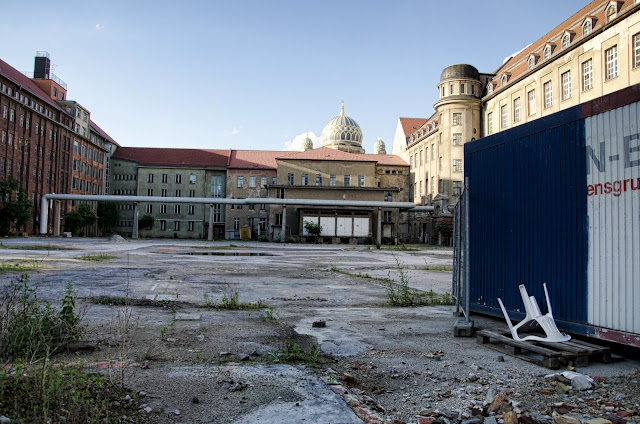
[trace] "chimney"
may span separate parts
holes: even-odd
[[[36,54],[34,68],[34,79],[50,79],[50,73],[51,65],[49,53],[45,51],[37,51]]]

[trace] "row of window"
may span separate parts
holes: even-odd
[[[115,174],[114,173],[113,178],[115,181],[133,181],[137,180],[137,175],[135,174]]]
[[[309,186],[309,174],[305,173],[301,173],[301,186]],[[351,187],[351,175],[343,175],[343,187]],[[323,186],[323,175],[318,173],[319,174],[315,174],[315,186]],[[334,173],[329,176],[329,186],[333,187],[337,186],[337,177]],[[295,177],[293,173],[288,173],[287,184],[291,186],[295,185]],[[365,176],[359,174],[357,186],[360,187],[365,187]]]
[[[257,188],[257,176],[248,176],[248,188]],[[245,180],[245,176],[237,176],[237,188],[244,188]],[[260,176],[260,188],[264,188],[267,186],[268,178],[267,176]],[[273,185],[277,184],[277,177],[272,177],[272,183]]]
[[[195,174],[189,174],[189,184],[196,184],[197,178]],[[182,174],[176,174],[175,177],[175,183],[177,184],[181,184],[182,182]],[[164,173],[161,176],[162,183],[168,183],[169,178],[168,174]],[[149,183],[153,183],[154,181],[154,175],[155,174],[152,173],[148,174],[147,182]]]
[[[102,185],[93,183],[74,177],[72,179],[72,189],[78,190],[80,191],[84,191],[90,194],[94,194],[101,195],[102,193]]]
[[[80,162],[76,159],[73,159],[73,168],[72,166],[73,171],[77,171],[81,174],[85,174],[91,177],[95,178],[102,179],[102,169],[97,167],[86,164],[84,162]]]
[[[259,218],[258,225],[258,230],[261,234],[262,233],[266,232],[266,218]],[[233,229],[237,232],[240,228],[240,218],[234,218],[233,221]],[[252,229],[255,228],[255,218],[251,217],[249,218],[248,219],[248,224],[247,226]]]
[[[196,191],[195,189],[191,189],[190,188],[188,197],[192,198],[196,197]],[[161,197],[168,197],[168,190],[166,189],[161,189],[160,192]],[[182,189],[176,189],[175,192],[175,196],[172,197],[182,197],[181,192],[182,194]],[[147,196],[154,196],[154,189],[149,188],[151,189],[147,189]]]
[[[425,195],[424,190],[428,187],[429,183],[429,178],[427,178],[423,181],[416,182],[415,187],[415,198],[419,199]],[[462,192],[462,181],[452,181],[452,194],[456,196],[460,196]],[[447,193],[446,180],[440,178],[439,183],[439,193]],[[435,184],[436,180],[435,177],[431,177],[431,195],[435,195]]]
[[[49,110],[49,109],[38,103],[34,100],[27,97],[17,91],[14,92],[12,88],[3,83],[1,86],[1,91],[10,96],[13,96],[16,101],[18,101],[28,107],[30,107],[36,111],[52,119],[54,118],[54,113]]]
[[[236,209],[240,210],[243,209],[243,205],[240,204],[238,205],[231,204],[231,210]],[[255,210],[255,204],[249,204],[248,207],[249,210]],[[266,210],[266,204],[260,204],[260,210],[262,211]]]
[[[618,55],[617,44],[604,51],[605,67],[605,81],[612,80],[618,76]],[[593,88],[593,59],[591,58],[581,63],[581,91],[587,91]],[[566,71],[560,75],[561,89],[561,100],[564,101],[572,98],[572,80],[571,71]],[[547,109],[553,106],[553,85],[551,80],[543,82],[543,108]],[[633,66],[636,67],[640,66],[640,33],[633,36]],[[530,116],[536,113],[536,96],[535,89],[527,92],[527,99],[528,115]],[[516,123],[521,120],[521,102],[519,97],[513,101],[513,122]],[[500,106],[500,126],[502,129],[509,127],[507,105]],[[493,133],[493,117],[491,111],[487,116],[487,128],[488,134]]]
[[[152,214],[154,209],[154,204],[150,203],[145,205],[145,210],[147,214]],[[182,204],[175,204],[173,209],[173,213],[178,214],[182,213]],[[159,204],[159,214],[167,214],[167,204]],[[187,212],[190,216],[195,214],[195,205],[187,205]]]
[[[459,89],[458,94],[462,95],[466,94],[467,90],[467,85],[471,86],[469,91],[471,95],[476,95],[477,85],[476,83],[463,83],[463,82],[458,85]],[[455,95],[455,88],[456,84],[449,84],[449,95]],[[441,97],[446,97],[446,89],[444,84],[442,90]]]
[[[80,154],[81,157],[86,157],[87,159],[102,163],[104,157],[103,153],[97,150],[98,149],[93,149],[82,144],[77,141],[74,141],[74,147],[73,149],[74,153]]]

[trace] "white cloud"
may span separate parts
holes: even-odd
[[[231,132],[231,135],[234,136],[240,133],[240,131],[243,127],[241,125],[239,126],[234,126]]]
[[[301,151],[302,145],[303,140],[308,136],[313,142],[314,148],[321,147],[321,140],[320,136],[316,136],[314,132],[310,131],[311,132],[305,132],[300,134],[296,136],[291,140],[286,140],[283,145],[283,150],[288,151]]]
[[[102,30],[102,25],[99,23],[98,22],[95,26],[95,30],[98,31]]]

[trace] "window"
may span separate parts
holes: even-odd
[[[266,231],[266,218],[259,218],[259,224],[258,231],[260,234],[264,234]]]
[[[462,182],[460,181],[453,181],[453,193],[451,193],[455,196],[460,196],[462,192]]]
[[[73,149],[74,153],[78,153],[79,151],[79,143],[76,141],[74,141],[74,147]],[[37,125],[36,123],[36,133],[37,131],[38,123]]]
[[[520,97],[519,97],[514,100],[513,108],[514,116],[513,118],[514,122],[519,122],[521,118],[521,102]]]
[[[475,95],[475,86],[473,83],[471,86],[471,94],[474,95]]]
[[[162,175],[162,183],[167,183],[168,181],[168,174],[164,173]]]
[[[548,108],[552,106],[552,81],[548,81],[543,84],[544,96],[544,108]]]
[[[179,184],[180,184],[182,180],[182,176],[181,174],[177,174],[176,177],[175,182]]]
[[[15,121],[15,111],[16,110],[12,109],[10,111],[10,121],[13,122]]]
[[[632,40],[633,58],[632,60],[634,69],[635,68],[639,66],[640,66],[640,33],[634,35]]]
[[[419,152],[420,164],[421,166],[423,163],[423,152],[422,148]]]
[[[282,214],[276,214],[275,217],[275,225],[277,226],[281,226],[282,224]]]
[[[566,100],[571,98],[571,76],[570,71],[568,71],[561,74],[562,92],[562,100]]]
[[[502,105],[500,109],[501,111],[501,128],[506,128],[508,124],[507,107],[506,105]]]
[[[194,231],[195,221],[189,221],[188,224],[188,231]]]
[[[249,210],[253,210],[255,209],[255,205],[253,204],[249,204],[248,207]]]
[[[359,175],[358,178],[358,187],[364,187],[365,183],[365,177],[363,175]]]
[[[393,200],[393,192],[391,191],[384,191],[384,201],[387,202],[392,202]]]
[[[453,113],[453,125],[462,125],[462,113]]]
[[[532,91],[529,91],[527,96],[528,100],[528,115],[532,115],[536,113],[536,105],[535,90],[530,90]]]
[[[277,176],[273,176],[272,179],[272,183],[270,184],[274,185],[277,185]]]
[[[530,70],[534,68],[535,66],[535,55],[534,57],[533,55],[529,57],[528,62],[528,70]]]
[[[462,134],[460,133],[454,133],[453,136],[452,145],[456,146],[461,145],[462,145]],[[427,151],[427,157],[428,155],[428,149]]]
[[[569,33],[565,33],[562,38],[561,41],[561,48],[564,49],[568,48],[570,44],[570,35]]]
[[[547,44],[544,49],[543,54],[543,56],[544,60],[548,60],[551,56],[551,45]]]
[[[5,119],[7,118],[8,110],[7,106],[5,105],[3,108],[3,118]]]
[[[194,215],[195,213],[195,205],[189,205],[188,208],[188,214],[190,215]]]
[[[237,188],[243,188],[244,182],[244,176],[237,176]]]
[[[189,177],[189,183],[192,184],[196,184],[196,175],[194,174],[190,174]]]
[[[153,175],[155,174],[148,174],[148,183],[153,183],[154,176],[153,178]]]
[[[146,207],[146,213],[149,214],[153,213],[153,204],[147,204]]]
[[[452,83],[450,86],[450,94],[453,95],[454,93],[454,86]]]
[[[176,214],[180,214],[181,212],[181,206],[180,204],[176,204],[174,207],[174,213]]]
[[[493,132],[493,126],[492,113],[488,113],[487,118],[487,133],[490,134]]]
[[[294,185],[294,174],[292,173],[288,173],[288,185]]]
[[[504,73],[501,79],[501,86],[503,86],[503,87],[507,84],[508,78],[509,77],[505,74]]]
[[[167,197],[167,189],[161,189],[161,196],[163,197]]]
[[[334,187],[335,185],[336,187],[336,176],[337,175],[334,174],[330,175],[330,186]]]
[[[174,221],[174,231],[180,231],[180,221]]]
[[[161,206],[160,213],[162,214],[166,214],[166,210],[167,210],[166,204],[162,204]]]
[[[583,37],[591,33],[592,31],[592,20],[589,18],[583,23],[582,28],[582,33]]]
[[[281,199],[285,198],[285,189],[283,188],[278,188],[277,193],[277,198],[281,198]]]
[[[178,188],[175,192],[175,197],[181,197],[181,190],[179,189]]]
[[[265,211],[266,209],[266,204],[262,203],[260,205],[260,209],[261,211]]]
[[[605,12],[605,23],[609,23],[611,20],[615,18],[617,11],[617,6],[615,1],[611,1]]]
[[[189,189],[189,197],[194,198],[195,196],[195,190],[191,189],[190,191]]]
[[[439,170],[442,171],[443,171],[443,158],[441,155],[439,158],[439,163],[438,161],[439,166]]]
[[[350,175],[344,175],[344,187],[350,187]]]
[[[493,91],[493,85],[490,81],[487,85],[487,94],[491,94]]]
[[[233,227],[235,231],[238,231],[239,229],[239,223],[240,219],[238,218],[234,218],[234,220]]]
[[[466,84],[462,83],[460,85],[460,94],[464,94],[465,92],[465,85]]]
[[[617,53],[617,45],[605,50],[605,72],[606,80],[612,79],[618,76]]]
[[[222,176],[213,176],[212,179],[211,185],[211,189],[212,197],[217,198],[221,197],[222,191]]]
[[[392,211],[383,211],[383,221],[388,222],[392,222]]]
[[[461,172],[463,171],[462,166],[462,159],[454,159],[453,162],[453,172]]]
[[[420,181],[419,184],[419,195],[420,197],[423,196],[424,192],[423,191],[423,181]]]
[[[316,174],[316,186],[322,186],[322,174]]]
[[[267,178],[266,176],[262,176],[260,180],[260,182],[261,188],[265,188],[267,185]]]
[[[308,174],[304,173],[303,173],[301,177],[301,185],[303,186],[307,186],[308,184]]]
[[[146,195],[150,196],[153,196],[153,189],[148,189],[148,194]]]
[[[160,222],[160,230],[165,231],[166,229],[166,220],[162,220],[158,221]]]
[[[256,177],[254,176],[250,176],[249,179],[249,188],[255,188],[256,186]]]

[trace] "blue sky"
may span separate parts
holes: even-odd
[[[360,124],[364,137],[363,146],[369,154],[377,137],[381,136],[390,151],[398,117],[429,117],[437,97],[437,87],[442,69],[454,63],[469,63],[482,72],[492,72],[509,56],[540,37],[587,4],[588,0],[450,1],[367,0],[277,1],[144,1],[132,0],[34,1],[0,0],[2,14],[0,58],[21,71],[33,71],[34,52],[44,50],[50,52],[54,73],[68,84],[68,98],[76,100],[91,111],[92,119],[123,146],[281,150],[290,148],[308,132],[318,138],[326,122],[339,113],[341,101],[345,102],[345,112]]]

